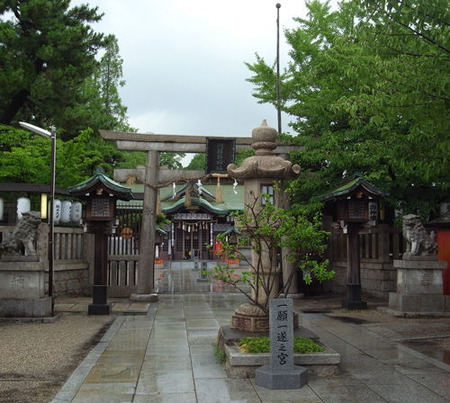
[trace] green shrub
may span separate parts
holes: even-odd
[[[240,351],[246,353],[270,353],[270,341],[269,337],[245,337],[247,338],[240,339],[238,343]],[[311,339],[302,337],[294,337],[294,353],[308,353],[321,352],[325,351],[323,347],[313,342]]]

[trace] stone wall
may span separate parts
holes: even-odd
[[[375,263],[361,262],[361,286],[362,294],[384,299],[389,299],[389,292],[396,292],[397,274],[397,270],[394,268],[392,263]],[[331,290],[336,293],[343,294],[347,292],[346,271],[346,261],[336,261],[331,263],[332,268],[336,273],[330,284]]]
[[[86,263],[73,263],[67,262],[65,263],[56,265],[54,273],[54,296],[69,295],[79,295],[86,296],[90,294],[91,288],[89,285],[89,265]]]

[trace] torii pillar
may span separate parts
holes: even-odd
[[[139,264],[137,290],[137,294],[132,294],[130,299],[135,300],[155,301],[159,299],[154,289],[154,273],[156,220],[157,198],[157,189],[159,158],[159,152],[152,150],[147,152],[147,159],[145,175],[145,182],[143,206],[143,217],[141,227]]]

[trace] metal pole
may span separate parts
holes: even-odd
[[[53,289],[54,260],[54,254],[55,250],[54,245],[54,203],[55,197],[56,163],[56,130],[52,127],[51,136],[51,189],[50,202],[49,227],[50,227],[49,234],[49,278],[48,293],[51,298],[52,302],[51,313],[53,317],[54,310]]]
[[[276,4],[277,12],[277,53],[276,60],[277,80],[276,84],[277,92],[277,107],[278,127],[278,131],[281,135],[282,130],[281,117],[281,100],[280,77],[280,45],[279,22],[279,11],[281,6],[280,2]]]
[[[54,210],[55,188],[56,166],[56,131],[54,127],[52,127],[51,132],[34,125],[24,122],[19,122],[20,125],[26,129],[51,140],[51,174],[50,197],[49,229],[49,241],[48,258],[49,262],[48,295],[51,299],[51,316],[53,316],[54,312],[53,283],[54,265]]]

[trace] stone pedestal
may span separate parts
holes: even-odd
[[[447,263],[434,260],[423,260],[416,259],[412,260],[394,260],[393,268],[397,268],[397,292],[389,294],[389,308],[394,311],[411,314],[427,314],[425,313],[436,314],[446,312],[450,312],[450,298],[443,295],[443,291],[442,270],[447,267]]]
[[[231,328],[241,330],[241,331],[254,333],[259,332],[265,332],[269,330],[269,320],[268,316],[262,310],[256,306],[249,303],[245,303],[238,307],[233,314],[231,320]]]
[[[14,259],[16,261],[0,261],[0,317],[48,317],[52,315],[52,298],[47,296],[45,292],[45,283],[48,276],[46,270],[48,263],[37,261],[37,257],[31,257],[21,256]]]

